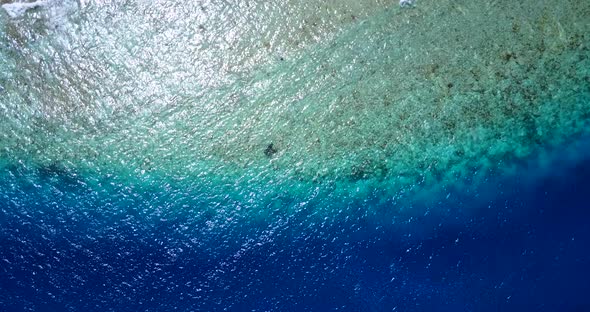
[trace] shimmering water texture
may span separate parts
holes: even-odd
[[[1,142],[0,157],[5,164],[83,171],[94,176],[106,172],[144,181],[163,175],[203,187],[226,187],[248,193],[303,192],[311,187],[343,189],[344,194],[359,187],[364,194],[375,188],[387,188],[395,194],[402,189],[462,183],[490,170],[505,170],[540,147],[557,145],[583,132],[588,119],[590,61],[588,57],[589,5],[586,1],[494,1],[484,4],[466,1],[425,1],[415,8],[403,10],[387,2],[245,2],[201,2],[195,5],[165,1],[142,2],[121,1],[86,4],[83,9],[55,15],[46,10],[32,12],[21,19],[3,21]]]
[[[587,139],[590,116],[590,1],[504,0],[417,0],[410,7],[386,0],[222,1],[63,0],[42,2],[22,10],[0,12],[0,187],[2,239],[6,246],[0,274],[10,276],[13,289],[26,289],[32,282],[46,300],[72,310],[95,306],[63,301],[72,282],[72,298],[91,297],[98,301],[129,304],[136,290],[146,304],[161,294],[168,304],[193,299],[202,301],[199,309],[213,311],[225,305],[213,292],[238,289],[225,306],[238,311],[239,303],[278,286],[261,283],[249,294],[248,278],[272,266],[271,272],[314,272],[302,279],[313,285],[331,281],[324,272],[344,272],[359,284],[341,294],[369,301],[348,303],[348,309],[379,311],[379,302],[397,292],[405,295],[383,305],[392,309],[420,294],[443,302],[465,286],[459,277],[451,286],[441,274],[426,283],[412,283],[415,275],[391,265],[388,275],[376,270],[373,277],[388,276],[377,284],[364,281],[372,261],[358,258],[361,251],[378,258],[386,248],[416,250],[415,242],[435,232],[452,244],[455,239],[434,230],[447,223],[463,222],[480,204],[505,190],[489,181],[531,181],[550,173],[563,161],[580,162],[588,148],[569,148]],[[47,260],[17,276],[18,254]],[[302,283],[279,288],[289,294],[323,296]],[[391,274],[405,281],[380,299],[375,297],[381,286],[396,284]],[[16,301],[31,295],[26,292],[0,293],[0,302]],[[493,306],[502,309],[495,292],[471,307]],[[404,236],[416,216],[430,216],[427,222]],[[290,261],[313,256],[318,262],[302,268]],[[243,257],[253,262],[234,275],[229,273]],[[465,302],[453,301],[448,311],[464,311]],[[269,296],[262,310],[281,310]],[[34,278],[49,266],[53,266],[52,277]],[[127,270],[112,268],[118,261],[127,261]],[[337,305],[324,304],[308,310],[334,309]],[[57,263],[67,253],[72,267]],[[504,280],[498,279],[488,285],[500,290]],[[450,255],[457,269],[464,263]],[[169,288],[179,286],[187,291],[176,293]],[[0,0],[2,4],[15,8],[13,1]],[[386,267],[376,259],[373,269]],[[167,285],[167,275],[177,279]],[[91,283],[95,291],[83,291]]]

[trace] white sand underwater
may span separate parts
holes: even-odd
[[[297,183],[342,183],[347,190],[356,186],[396,190],[418,184],[457,183],[491,171],[509,171],[515,164],[539,151],[563,144],[586,132],[590,114],[589,1],[493,1],[482,3],[464,0],[418,1],[414,8],[401,9],[396,1],[264,1],[246,2],[202,1],[190,6],[184,1],[94,1],[64,15],[57,25],[44,10],[31,11],[16,19],[2,18],[0,37],[0,162],[8,165],[22,162],[31,166],[58,166],[80,170],[117,172],[137,179],[161,174],[179,180],[204,179],[214,184],[274,185],[287,192]]]

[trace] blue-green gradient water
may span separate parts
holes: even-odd
[[[396,1],[187,1],[98,0],[26,2],[0,0],[0,187],[0,311],[484,311],[585,311],[590,305],[585,295],[590,289],[588,211],[590,92],[590,1],[417,1],[413,7],[401,8]]]

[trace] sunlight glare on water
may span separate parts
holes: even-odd
[[[474,4],[452,1],[426,2],[413,9],[402,10],[384,1],[280,2],[244,2],[204,1],[189,5],[182,1],[99,1],[75,5],[57,1],[14,20],[3,19],[2,84],[4,90],[1,158],[10,163],[23,162],[32,166],[57,166],[92,172],[113,170],[131,179],[165,176],[219,186],[233,184],[244,192],[275,193],[269,189],[297,191],[298,185],[307,190],[315,183],[323,183],[319,188],[340,189],[344,195],[357,188],[363,195],[384,186],[394,195],[401,189],[466,183],[491,170],[506,170],[514,159],[524,158],[542,146],[555,146],[583,131],[588,111],[588,70],[585,3],[565,2],[557,9],[529,1],[492,3],[483,11]]]
[[[563,215],[541,205],[560,201],[559,195],[586,184],[575,179],[560,179],[560,172],[584,171],[590,115],[590,1],[518,1],[420,0],[401,6],[399,1],[372,0],[282,1],[49,0],[41,2],[0,0],[0,133],[0,307],[11,306],[14,311],[45,309],[59,311],[118,311],[124,307],[140,311],[290,310],[487,311],[481,307],[501,309],[512,302],[545,304],[562,276],[581,276],[588,259],[574,246],[585,246],[586,227],[571,206],[559,207]],[[566,232],[552,229],[554,219],[568,225]],[[542,196],[525,195],[534,188],[545,190]],[[584,289],[572,283],[571,298]],[[522,266],[514,271],[511,260]]]

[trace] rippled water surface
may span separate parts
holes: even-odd
[[[29,2],[0,0],[0,187],[0,310],[13,311],[514,311],[584,311],[590,308],[589,231],[586,227],[590,170],[589,146],[590,99],[590,1],[417,1],[413,7],[401,8],[397,2],[376,0],[338,1],[228,1],[56,0]]]

